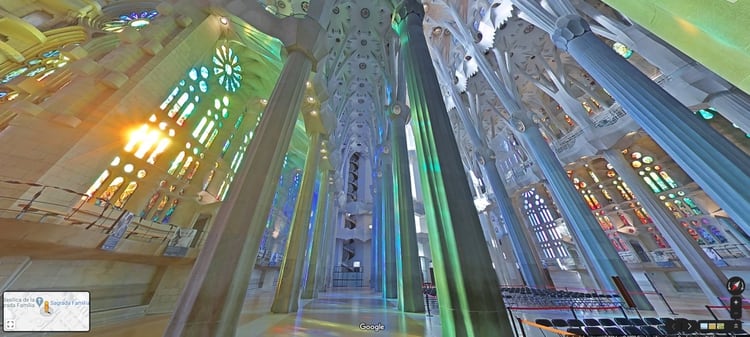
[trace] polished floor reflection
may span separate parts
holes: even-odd
[[[273,314],[269,312],[274,290],[256,290],[249,293],[245,303],[236,337],[296,337],[313,336],[317,337],[350,336],[380,336],[437,337],[441,336],[439,316],[428,317],[424,314],[403,314],[396,309],[394,301],[385,301],[380,294],[373,293],[368,289],[337,290],[321,293],[318,299],[302,301],[301,310],[295,314]],[[90,333],[61,335],[66,337],[71,336],[121,337],[131,336],[146,337],[161,337],[170,316],[164,315],[146,317],[118,324],[101,327],[94,327]],[[376,327],[383,330],[375,332]]]
[[[432,316],[424,314],[404,314],[397,311],[395,301],[384,300],[381,294],[374,293],[367,289],[345,289],[335,288],[328,292],[320,293],[319,299],[302,301],[300,312],[293,314],[273,314],[269,312],[274,292],[272,288],[248,291],[236,337],[285,337],[380,336],[437,337],[442,336],[439,318],[434,307],[435,303],[430,300]],[[57,335],[66,337],[81,336],[112,337],[161,337],[169,319],[169,315],[153,315],[121,323],[93,328],[91,332],[86,334],[71,334]],[[670,306],[676,313],[671,313],[663,300],[657,297],[649,298],[655,307],[656,311],[640,311],[626,310],[627,317],[663,317],[697,319],[710,319],[710,314],[703,305],[696,305],[696,297],[685,296],[668,298]],[[532,321],[538,318],[611,318],[624,316],[624,312],[620,310],[575,310],[575,313],[563,308],[525,308],[518,307],[513,310],[514,317]],[[516,324],[515,329],[518,336],[535,337],[542,337],[550,335],[537,328]],[[715,309],[714,313],[721,319],[729,319],[728,314],[723,310]]]

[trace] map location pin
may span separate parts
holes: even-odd
[[[39,306],[41,306],[43,302],[43,298],[41,297],[37,297],[36,300],[36,304]]]

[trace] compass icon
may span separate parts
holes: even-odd
[[[741,295],[744,291],[746,286],[745,282],[742,278],[735,276],[736,277],[731,277],[727,282],[727,289],[729,293],[735,296],[737,296]]]

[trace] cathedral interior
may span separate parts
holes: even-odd
[[[0,0],[0,290],[3,294],[2,336],[373,336],[748,336],[742,317],[750,312],[741,294],[750,275],[750,34],[750,0]]]

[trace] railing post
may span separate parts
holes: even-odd
[[[24,206],[20,213],[16,216],[16,219],[21,219],[26,212],[30,209],[33,203],[42,193],[47,186],[43,186],[40,190],[36,192],[30,201],[25,205]]]
[[[432,317],[430,310],[429,299],[429,295],[427,291],[424,292],[426,307],[427,313],[426,317]]]
[[[657,293],[660,297],[672,315],[676,315],[676,314],[670,305],[667,301],[663,294],[661,292],[657,292]]]
[[[512,325],[513,330],[515,335],[518,336],[518,332],[513,314],[512,309],[513,308],[509,307],[507,309],[510,316],[510,321]]]
[[[522,320],[519,316],[517,319],[520,327],[522,337],[526,337],[526,335]]]
[[[705,305],[705,307],[713,317],[716,320],[718,320],[718,318],[714,313],[710,307],[709,305]]]

